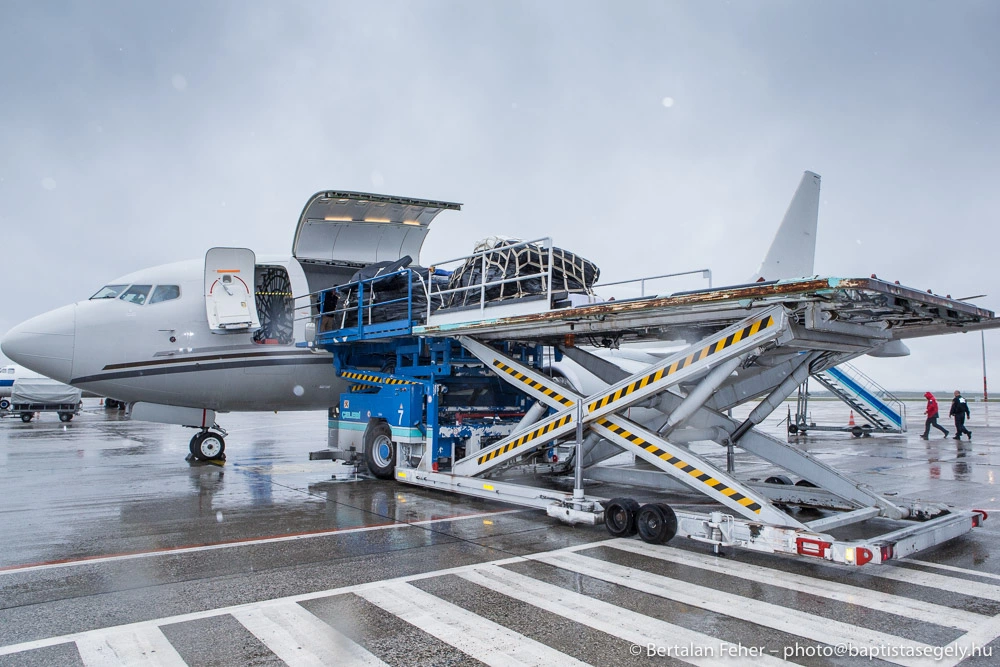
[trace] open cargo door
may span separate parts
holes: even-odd
[[[355,192],[325,191],[316,194],[308,201],[300,217],[293,244],[293,256],[302,263],[360,267],[379,261],[394,261],[408,255],[418,263],[421,248],[430,223],[441,210],[460,210],[461,204]]]
[[[251,250],[243,248],[212,248],[206,253],[205,264],[205,293],[207,317],[210,330],[214,333],[247,332],[259,329],[260,325],[255,303],[254,282],[255,254]]]

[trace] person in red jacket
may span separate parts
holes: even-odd
[[[943,432],[945,438],[950,434],[946,429],[938,424],[939,408],[936,400],[932,393],[926,392],[924,395],[927,400],[925,428],[921,438],[925,440],[929,438],[930,427],[933,426],[937,429]]]

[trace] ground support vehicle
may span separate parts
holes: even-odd
[[[10,398],[3,398],[1,407],[8,415],[18,415],[23,422],[28,423],[39,413],[52,412],[57,413],[61,422],[68,422],[81,412],[82,394],[80,390],[48,378],[40,377],[38,378],[20,378],[14,383]]]
[[[901,558],[966,533],[986,519],[986,512],[887,496],[854,481],[793,444],[773,438],[756,427],[808,377],[900,338],[941,332],[948,327],[980,328],[997,325],[991,311],[874,279],[829,279],[784,281],[577,306],[550,289],[542,298],[522,303],[479,303],[478,307],[415,314],[411,303],[395,321],[375,316],[378,299],[355,298],[350,325],[318,334],[314,343],[333,352],[338,374],[356,384],[343,396],[335,418],[337,458],[363,457],[372,474],[410,484],[542,509],[568,523],[605,524],[609,533],[659,544],[679,535],[710,544],[860,565]],[[710,499],[718,509],[706,512],[680,511],[663,502],[638,503],[627,497],[603,498],[586,493],[587,478],[667,491],[680,486]],[[685,341],[674,351],[652,356],[642,369],[628,370],[601,355],[605,349],[638,341]],[[736,450],[767,462],[777,472],[758,484],[741,478],[735,469]],[[717,465],[690,446],[696,442],[714,442],[726,455],[726,466]],[[742,422],[727,416],[730,409],[751,400],[755,406]],[[644,465],[612,466],[604,463],[624,451]],[[821,516],[808,521],[789,507],[819,508]],[[347,288],[378,294],[377,278]],[[589,383],[566,381],[576,368],[595,380]],[[489,278],[484,270],[482,284],[470,287],[485,295]],[[402,270],[411,294],[417,278]],[[876,530],[854,531],[874,519]],[[432,292],[421,303],[435,302]]]

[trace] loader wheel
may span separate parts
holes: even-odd
[[[629,537],[637,534],[637,514],[640,508],[638,503],[634,500],[629,498],[616,498],[609,501],[604,510],[604,517],[605,525],[610,535],[614,537]]]
[[[367,467],[373,476],[382,479],[393,479],[396,457],[396,448],[392,438],[391,428],[384,421],[374,421],[369,423],[364,436],[365,459]]]
[[[782,475],[775,475],[765,479],[765,483],[769,484],[784,485],[793,485],[791,479],[786,476]]]
[[[677,531],[677,519],[673,510],[667,504],[647,504],[640,509],[637,518],[637,525],[640,538],[645,542],[652,544],[664,544],[674,537]]]

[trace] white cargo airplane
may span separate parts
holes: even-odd
[[[204,258],[150,268],[113,279],[87,300],[59,308],[26,321],[9,331],[0,345],[8,358],[47,376],[131,404],[131,418],[199,428],[189,449],[196,459],[215,459],[225,451],[224,430],[215,423],[216,413],[232,411],[316,410],[334,406],[349,384],[335,374],[330,353],[307,346],[315,330],[316,302],[310,295],[348,281],[357,269],[373,262],[418,256],[430,223],[442,210],[460,210],[460,204],[353,192],[324,191],[310,198],[300,217],[290,258],[259,260],[248,249],[212,248]],[[806,171],[766,258],[754,278],[774,279],[813,275],[820,176]]]

